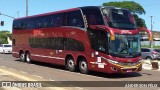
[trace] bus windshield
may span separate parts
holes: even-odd
[[[116,35],[116,39],[114,41],[107,39],[109,40],[109,44],[108,46],[109,50],[109,54],[112,55],[122,57],[137,57],[135,56],[140,55],[140,39],[139,41],[140,36],[138,35]]]
[[[107,22],[109,27],[121,29],[125,29],[132,30],[136,28],[135,20],[134,19],[132,15],[128,10],[122,9],[110,9],[106,8],[102,10],[103,14],[105,17],[106,22]]]

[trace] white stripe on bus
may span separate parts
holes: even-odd
[[[56,59],[65,60],[65,58],[56,57],[48,56],[41,55],[31,54],[32,56],[41,57],[48,58],[52,58]],[[19,54],[19,52],[13,52],[11,53]]]
[[[47,56],[41,55],[31,54],[32,56],[41,57],[48,58],[52,58],[56,59],[65,60],[65,58],[61,58],[57,57]]]

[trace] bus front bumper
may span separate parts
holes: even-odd
[[[110,73],[125,73],[134,72],[138,72],[142,70],[142,62],[139,62],[135,63],[116,63],[118,64],[113,63],[109,63],[110,71]]]

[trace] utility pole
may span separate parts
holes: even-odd
[[[153,16],[151,16],[151,32],[153,29],[153,20],[152,22]]]
[[[151,31],[153,35],[153,19],[152,21],[153,17],[154,16],[150,16],[151,18]],[[151,41],[150,40],[150,45],[151,49],[153,46],[152,42],[153,44],[153,40]]]
[[[17,11],[18,19],[19,17],[19,11]]]
[[[26,0],[26,16],[28,16],[28,0]]]

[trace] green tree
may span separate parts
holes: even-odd
[[[140,17],[136,14],[133,15],[138,27],[146,27],[145,20],[141,18],[138,18]]]
[[[5,30],[1,31],[0,32],[0,44],[7,44],[8,43],[7,39],[8,35],[11,39],[11,35],[9,31]]]
[[[103,3],[103,6],[113,6],[123,8],[125,8],[132,12],[133,15],[136,21],[138,27],[146,27],[145,21],[137,15],[141,15],[146,13],[146,12],[141,5],[133,1],[125,1],[121,2],[111,2]]]

